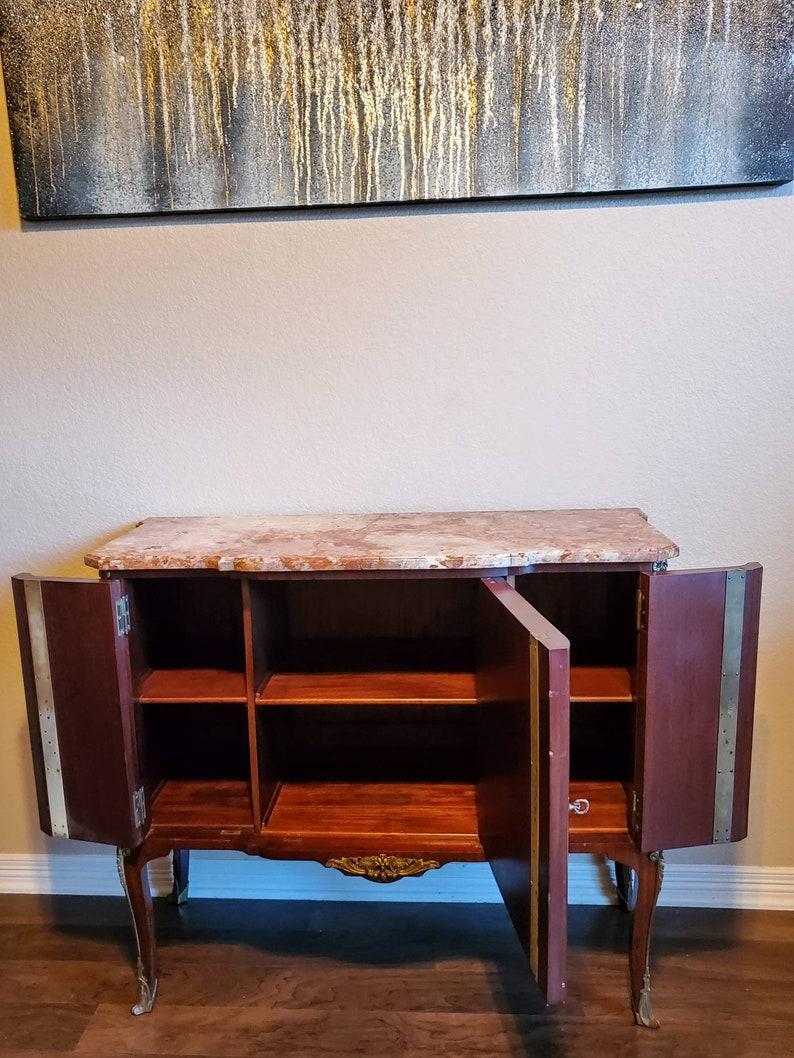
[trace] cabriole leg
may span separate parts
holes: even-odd
[[[173,888],[168,897],[169,903],[180,905],[186,902],[188,897],[189,871],[189,850],[174,849],[173,854]]]
[[[139,989],[138,1001],[131,1010],[134,1015],[150,1012],[154,1004],[158,985],[153,909],[148,877],[147,861],[143,859],[141,848],[137,850],[117,849],[117,860],[120,879],[126,895],[132,916],[138,953],[137,974]]]
[[[636,904],[633,914],[631,931],[630,976],[633,1011],[637,1025],[649,1028],[658,1028],[659,1024],[654,1015],[651,994],[650,971],[650,949],[652,921],[662,882],[664,863],[663,852],[653,852],[646,856],[639,856],[637,864],[637,887]]]

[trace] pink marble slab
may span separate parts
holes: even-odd
[[[540,563],[652,562],[677,556],[679,548],[650,524],[638,508],[608,509],[448,513],[304,515],[252,517],[182,517],[150,518],[85,557],[86,565],[102,570],[205,569],[262,572],[513,568]]]

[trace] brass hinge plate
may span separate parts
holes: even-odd
[[[640,819],[640,801],[636,790],[632,790],[631,799],[630,818],[631,816],[631,827],[633,831],[637,831],[639,829]]]
[[[119,637],[124,636],[129,634],[131,626],[129,596],[125,595],[117,600],[115,606],[116,632]]]
[[[134,822],[137,827],[143,827],[146,817],[146,806],[145,801],[144,788],[141,786],[136,789],[133,795],[133,810]]]

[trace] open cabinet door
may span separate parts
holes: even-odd
[[[641,574],[640,581],[639,620],[639,676],[636,754],[636,783],[632,816],[632,834],[644,852],[741,840],[747,833],[750,767],[762,568],[758,564],[738,568]]]
[[[480,773],[478,788],[478,821],[482,845],[539,987],[551,1005],[565,998],[569,776],[569,641],[502,579],[492,578],[480,582],[478,674]]]
[[[22,663],[41,826],[46,834],[107,843],[134,849],[142,841],[145,810],[133,731],[131,678],[128,646],[129,612],[122,582],[115,580],[80,580],[42,579],[24,575],[13,578]]]

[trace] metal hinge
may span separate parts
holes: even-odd
[[[644,611],[645,598],[641,588],[638,587],[636,597],[636,607],[635,622],[636,630],[639,631],[643,630],[644,626],[645,609]]]
[[[117,600],[115,606],[116,624],[117,636],[123,636],[129,634],[131,626],[129,596],[125,595]]]
[[[134,791],[133,798],[133,810],[134,822],[137,827],[142,827],[146,818],[146,806],[145,801],[144,788],[141,786]]]
[[[636,790],[632,790],[630,815],[631,819],[631,828],[633,832],[639,829],[640,815],[640,801]]]

